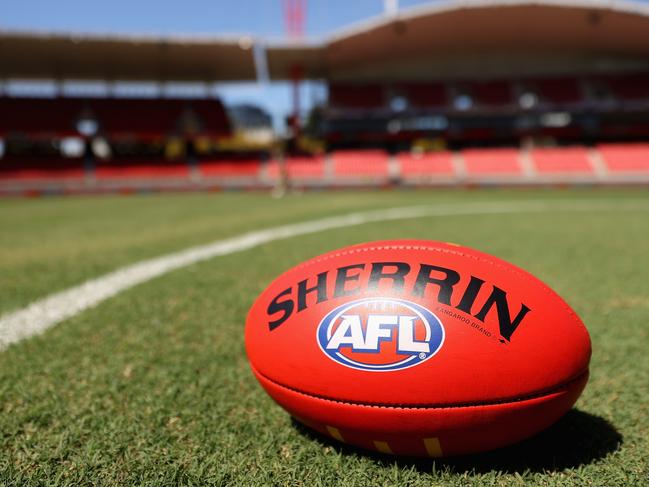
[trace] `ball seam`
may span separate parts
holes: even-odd
[[[426,409],[448,409],[473,408],[487,406],[495,406],[507,404],[513,404],[539,398],[546,397],[559,392],[588,375],[589,370],[587,369],[570,379],[554,386],[537,392],[528,394],[518,397],[505,398],[497,400],[451,404],[424,404],[420,405],[404,404],[374,403],[337,399],[307,392],[282,384],[262,373],[251,364],[251,368],[255,374],[270,382],[274,385],[295,393],[306,396],[310,398],[341,404],[356,406],[389,409],[421,410]]]

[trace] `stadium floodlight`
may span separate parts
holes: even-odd
[[[243,50],[249,50],[252,48],[254,43],[252,38],[249,36],[243,36],[239,38],[238,43],[239,47]]]
[[[91,143],[91,149],[93,154],[99,159],[106,159],[110,158],[111,154],[111,150],[110,146],[107,141],[103,138],[99,137],[95,137]]]
[[[457,110],[461,111],[465,111],[470,110],[473,106],[473,99],[468,93],[462,93],[455,97],[454,101],[454,105]]]
[[[63,156],[69,158],[78,158],[83,156],[85,148],[85,144],[83,139],[79,137],[66,137],[61,140],[60,147],[60,151]]]
[[[77,121],[76,128],[78,132],[85,137],[89,137],[93,136],[97,133],[99,126],[97,120],[92,117],[82,117]]]
[[[528,110],[534,108],[538,103],[538,96],[534,93],[529,91],[521,94],[519,98],[519,104],[522,109]]]
[[[408,107],[408,99],[403,96],[398,95],[393,97],[390,101],[391,110],[397,112],[401,112],[405,111]]]

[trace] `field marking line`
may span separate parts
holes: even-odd
[[[177,269],[205,260],[250,249],[273,241],[335,229],[375,222],[426,217],[438,217],[499,214],[532,213],[555,211],[565,212],[598,211],[649,211],[649,201],[640,199],[602,199],[558,200],[501,201],[461,203],[446,203],[434,205],[399,207],[351,213],[298,223],[279,226],[251,232],[134,263],[49,296],[39,299],[23,308],[0,317],[0,350],[29,337],[42,333],[49,328],[88,309],[121,292]]]

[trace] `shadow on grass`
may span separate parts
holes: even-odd
[[[442,469],[458,473],[484,473],[498,471],[507,473],[540,472],[549,472],[565,470],[591,463],[619,449],[623,441],[622,435],[605,419],[579,410],[573,409],[551,427],[535,436],[517,444],[490,452],[443,459],[430,459],[399,457],[384,455],[342,444],[311,430],[294,420],[293,425],[299,432],[342,453],[349,454],[359,454],[371,459],[380,465],[387,466],[396,464],[406,467],[413,467],[422,472]]]

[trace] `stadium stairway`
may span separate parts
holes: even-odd
[[[298,184],[309,183],[313,184],[324,181],[327,170],[327,165],[330,161],[323,156],[315,156],[311,157],[305,156],[290,156],[285,158],[284,165],[285,177]],[[276,183],[281,179],[282,175],[281,163],[278,160],[274,159],[268,162],[266,169],[266,176],[269,181]]]
[[[400,176],[405,180],[422,183],[431,182],[438,180],[447,180],[451,181],[457,176],[454,168],[453,155],[450,151],[441,151],[443,152],[415,153],[407,152],[399,153],[396,157],[399,168]]]

